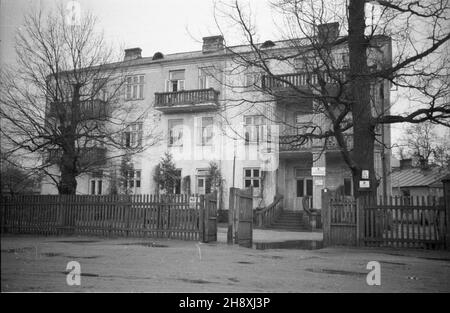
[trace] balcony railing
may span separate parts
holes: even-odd
[[[327,140],[327,144],[326,149],[329,150],[340,150],[340,148],[335,137],[334,136],[332,137],[328,137]],[[344,139],[346,143],[348,149],[353,149],[353,134],[344,134]],[[323,146],[323,141],[322,144]]]
[[[313,148],[319,149],[323,148],[325,143],[325,139],[308,139],[303,137],[299,134],[292,133],[295,131],[291,131],[287,133],[280,134],[279,141],[279,152],[296,152],[309,151]],[[340,148],[335,137],[328,137],[326,140],[326,150],[332,151],[333,150],[339,150]],[[346,142],[348,149],[353,149],[353,134],[344,134],[344,138]]]
[[[309,139],[305,139],[300,136],[301,135],[291,134],[285,135],[287,134],[283,135],[280,135],[279,140],[279,151],[282,152],[296,151],[309,150],[312,148],[312,141]]]
[[[347,75],[347,71],[341,70],[330,72],[323,72],[320,74],[308,72],[295,73],[271,76],[263,75],[262,80],[262,88],[273,89],[284,88],[288,88],[293,86],[298,87],[305,87],[317,85],[319,84],[319,77],[323,80],[328,84],[335,84],[339,82],[345,82]]]
[[[70,101],[64,102],[54,102],[50,103],[49,109],[47,115],[48,117],[53,118],[61,116],[66,118],[70,117],[73,111],[76,111],[76,114],[78,114],[80,119],[84,119],[103,118],[107,117],[110,113],[109,106],[107,102],[101,100],[95,99],[97,100],[88,100],[82,101],[74,108],[72,103]]]
[[[106,164],[106,155],[107,149],[104,147],[93,147],[89,148],[82,148],[79,154],[79,164],[82,166],[90,165],[93,166],[100,166]],[[51,163],[56,164],[60,163],[62,155],[62,149],[49,149],[47,157],[47,162]]]
[[[208,109],[214,109],[218,108],[219,91],[214,90],[212,87],[208,89],[184,90],[175,92],[171,92],[155,93],[155,108],[162,111],[171,112],[187,110],[192,111],[198,111]]]

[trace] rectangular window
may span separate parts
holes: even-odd
[[[295,112],[295,125],[296,133],[299,134],[307,134],[313,132],[314,129],[313,124],[314,126],[313,119],[313,115],[311,114],[306,114],[301,112],[297,112],[296,114]]]
[[[253,186],[255,188],[260,188],[260,184],[261,176],[260,170],[255,168],[246,168],[248,169],[244,169],[244,187],[247,188],[251,186]]]
[[[174,188],[173,193],[176,194],[181,194],[181,169],[177,169],[176,172],[176,176],[174,182]]]
[[[126,79],[126,100],[132,100],[143,99],[144,97],[144,75],[135,75],[131,76],[127,76]]]
[[[298,180],[297,181],[296,191],[297,197],[303,197],[304,195],[304,180],[302,179]]]
[[[141,122],[134,122],[136,123],[131,123],[127,128],[123,134],[124,140],[123,145],[128,148],[133,148],[142,146],[143,127],[143,123]]]
[[[245,87],[250,88],[261,87],[261,80],[262,74],[258,71],[252,71],[245,74]]]
[[[168,141],[169,146],[183,146],[183,119],[172,119],[168,121],[169,129],[169,143]]]
[[[173,71],[169,71],[169,80],[167,80],[166,85],[166,92],[175,92],[179,91],[184,90],[185,76],[185,70],[177,70]]]
[[[199,68],[199,89],[206,89],[210,88],[211,84],[211,80],[213,79],[214,75],[214,67],[202,67],[204,68]]]
[[[347,196],[351,196],[352,194],[351,182],[351,178],[344,178],[344,195]]]
[[[313,194],[313,180],[311,179],[306,179],[306,195],[308,196],[312,196]]]
[[[90,185],[89,194],[94,195],[101,195],[102,193],[103,181],[100,179],[91,179],[90,181]]]
[[[253,115],[249,116],[245,116],[244,119],[244,136],[246,144],[252,143],[256,143],[258,144],[263,141],[264,135],[264,129],[265,121],[263,116],[261,115]]]
[[[294,67],[297,72],[301,73],[306,71],[307,69],[306,65],[307,63],[305,57],[299,57],[294,59]]]
[[[202,146],[211,145],[212,145],[213,135],[213,117],[202,117],[201,121],[200,136],[201,140],[200,141]]]
[[[95,81],[94,79],[93,90],[93,98],[97,100],[105,101],[105,103],[108,99],[107,80],[105,79],[96,79]]]
[[[141,182],[141,170],[128,170],[127,172],[126,170],[125,184],[124,184],[126,189],[131,192],[136,194],[140,192]]]

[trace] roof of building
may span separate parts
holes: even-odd
[[[167,54],[163,54],[163,58],[153,59],[153,56],[143,57],[104,64],[100,65],[104,70],[111,69],[115,69],[125,67],[132,67],[146,65],[160,65],[163,63],[177,61],[185,61],[189,60],[216,57],[235,57],[242,53],[242,54],[254,52],[254,48],[247,44],[242,45],[226,46],[222,49],[205,53],[201,50],[175,53]],[[277,51],[278,50],[305,48],[311,46],[311,39],[305,38],[295,38],[297,39],[292,39],[273,41],[274,45],[267,48],[267,50]],[[382,35],[374,35],[373,40],[381,41],[390,40],[389,37]],[[346,36],[340,36],[338,42],[342,41],[345,42]],[[264,42],[260,43],[255,43],[256,47],[261,48]],[[95,69],[100,66],[94,66],[89,69]],[[132,48],[136,50],[140,48]],[[86,70],[87,69],[79,69],[81,70]]]
[[[426,170],[419,168],[407,168],[394,171],[391,175],[392,188],[405,187],[442,187],[442,180],[445,176],[449,174],[449,171],[438,167],[432,167]]]

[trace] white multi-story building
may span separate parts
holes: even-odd
[[[313,207],[321,208],[321,192],[323,188],[336,189],[341,188],[344,194],[352,195],[352,184],[351,173],[342,158],[338,147],[333,138],[307,141],[300,145],[295,139],[298,134],[314,124],[326,128],[329,123],[325,114],[314,112],[314,100],[288,97],[290,87],[307,88],[314,83],[315,75],[306,71],[307,55],[288,62],[273,59],[268,64],[274,76],[261,75],[258,68],[237,66],[239,55],[251,55],[252,47],[244,46],[225,48],[222,36],[204,37],[203,50],[165,55],[158,53],[151,57],[142,57],[140,48],[126,50],[123,65],[128,70],[123,101],[134,106],[147,109],[146,118],[130,124],[124,140],[131,145],[145,144],[148,129],[160,131],[160,139],[143,152],[131,157],[132,169],[126,178],[126,185],[133,193],[152,194],[158,190],[153,178],[154,170],[165,152],[170,152],[180,173],[174,193],[208,193],[210,188],[206,179],[210,162],[215,161],[221,170],[223,181],[223,202],[226,209],[229,187],[243,188],[253,186],[255,194],[254,207],[268,205],[277,193],[284,196],[284,209],[301,211],[304,197],[310,197]],[[79,176],[77,194],[108,194],[110,190],[109,175]],[[376,144],[375,155],[375,165],[378,178],[382,176],[382,171],[390,168],[390,151]],[[387,106],[382,99],[389,99],[389,82],[374,83],[373,109]],[[389,62],[391,57],[390,39],[380,36],[375,63]],[[293,48],[288,41],[267,42],[267,51],[288,54]],[[342,69],[344,74],[348,55],[345,46],[336,46],[333,53],[342,63]],[[381,139],[388,148],[390,144],[390,126],[384,126]],[[57,189],[47,181],[43,181],[42,194],[57,193]],[[106,163],[102,172],[107,174],[109,167]],[[347,135],[348,145],[352,145],[352,137]],[[263,89],[271,89],[270,95]],[[316,174],[311,168],[318,168]]]

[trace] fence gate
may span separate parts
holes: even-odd
[[[322,203],[323,207],[322,211],[324,244],[325,246],[336,245],[357,245],[358,240],[357,231],[357,210],[355,198],[342,196],[332,197],[329,192],[324,191]]]
[[[446,223],[445,221],[446,215],[445,207],[442,200],[434,197],[387,197],[375,199],[362,199],[361,202],[363,209],[364,228],[361,229],[364,243],[368,246],[383,246],[434,249],[441,249],[445,248]]]
[[[235,188],[230,188],[229,218],[228,237],[228,243],[232,243],[234,234],[234,242],[239,244],[241,246],[251,248],[253,243],[253,198],[252,194],[253,192],[251,188],[246,190]]]
[[[218,204],[217,197],[217,192],[213,192],[215,193],[208,194],[204,196],[204,203],[205,209],[204,213],[205,215],[203,221],[204,221],[204,225],[203,232],[204,230],[203,241],[206,242],[212,242],[217,241],[217,202]]]

